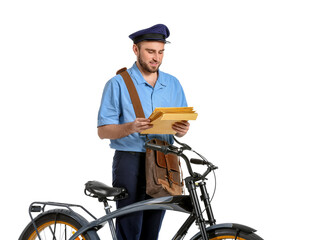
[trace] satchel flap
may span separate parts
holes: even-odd
[[[166,155],[165,156],[165,157],[167,161],[167,165],[168,169],[173,170],[179,172],[180,170],[179,161],[178,156],[177,156],[173,154],[168,154]]]
[[[157,154],[156,159],[157,163],[159,167],[166,168],[166,163],[165,154],[161,152],[157,151],[156,152],[156,156]]]
[[[165,155],[164,153],[157,151],[156,150],[156,154],[157,162],[158,166],[163,168],[167,168],[170,170],[176,171],[179,172],[180,170],[179,162],[178,160],[178,156],[177,156],[173,154],[169,154]],[[166,145],[166,143],[164,141],[156,139],[153,139],[154,143],[158,145]]]
[[[169,168],[167,169],[172,170],[178,172],[180,171],[179,163],[178,162],[178,157],[176,155],[170,154],[165,155],[164,153],[158,152],[157,153],[157,162],[158,166],[164,168]]]

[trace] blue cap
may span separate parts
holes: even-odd
[[[169,37],[170,33],[169,29],[163,24],[158,24],[149,28],[138,31],[128,36],[133,40],[134,44],[136,44],[142,41],[161,41],[167,43],[166,38]]]

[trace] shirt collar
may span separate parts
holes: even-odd
[[[131,77],[135,80],[138,85],[141,84],[148,84],[146,80],[143,77],[135,62],[131,68],[130,69],[129,68]],[[156,83],[156,87],[159,83],[160,84],[165,87],[167,82],[166,78],[164,76],[163,72],[159,70],[158,71],[158,78]]]

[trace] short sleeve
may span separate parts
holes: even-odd
[[[100,108],[98,114],[98,127],[100,126],[112,124],[119,124],[120,107],[119,104],[120,87],[117,81],[113,78],[107,82],[104,88],[101,101]]]

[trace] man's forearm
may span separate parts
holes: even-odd
[[[102,139],[117,139],[125,137],[136,132],[141,132],[152,127],[152,126],[149,119],[141,118],[136,118],[134,122],[132,122],[121,124],[116,124],[106,125],[98,127],[98,136]]]
[[[98,127],[98,136],[102,139],[117,139],[125,137],[135,132],[133,131],[132,130],[131,123],[126,123],[124,124],[118,124],[106,125]]]

